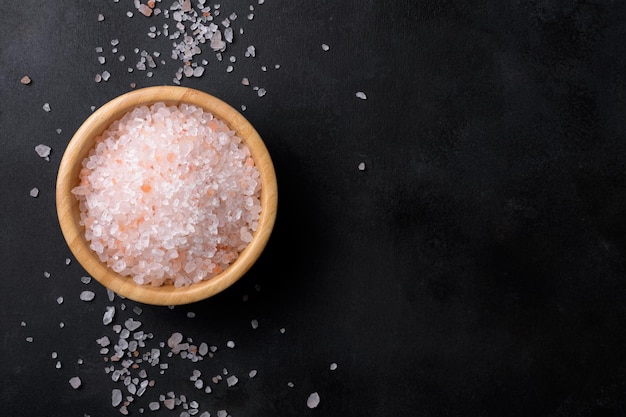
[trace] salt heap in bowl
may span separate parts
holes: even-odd
[[[259,172],[247,146],[224,122],[202,108],[187,104],[175,106],[159,102],[148,106],[137,107],[112,124],[96,139],[96,143],[82,163],[79,185],[71,190],[79,201],[80,223],[85,229],[85,238],[100,260],[120,275],[132,277],[135,283],[156,286],[167,284],[181,287],[212,278],[227,268],[250,243],[258,226],[261,210],[261,184]]]

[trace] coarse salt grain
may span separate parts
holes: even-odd
[[[252,239],[260,218],[260,175],[247,147],[225,123],[197,107],[184,104],[178,107],[158,103],[150,107],[139,107],[128,113],[104,132],[86,158],[80,176],[81,184],[72,190],[79,201],[81,224],[85,226],[87,240],[100,259],[121,275],[131,276],[137,284],[186,286],[214,276],[229,266]]]
[[[367,98],[366,94],[364,92],[360,91],[358,92],[356,92],[355,95],[357,98],[363,99],[361,100],[366,100]]]
[[[358,168],[360,171],[364,171],[366,167],[364,162],[360,162],[362,163],[359,163]]]
[[[69,381],[69,382],[72,387],[72,388],[77,389],[82,385],[82,382],[80,378],[76,376],[77,377],[72,377]]]
[[[36,198],[39,194],[39,189],[37,188],[32,188],[30,191],[30,196],[34,198]]]
[[[312,409],[317,407],[319,405],[320,399],[319,394],[316,392],[314,392],[310,394],[307,400],[307,407]]]

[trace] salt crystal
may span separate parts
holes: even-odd
[[[51,149],[49,146],[41,144],[40,144],[35,147],[35,148],[36,153],[42,158],[46,158],[50,155]]]
[[[263,88],[259,88],[257,93],[259,97],[264,97],[262,96],[266,95],[266,90]]]
[[[360,162],[362,163],[359,163],[358,168],[360,171],[364,171],[366,167],[364,162]]]
[[[330,366],[330,370],[333,371],[337,369],[337,364],[335,363],[331,363]]]
[[[160,408],[160,404],[157,402],[150,402],[148,406],[151,411],[155,411],[159,409]]]
[[[27,326],[26,325],[26,322],[23,321],[19,324],[23,327]]]
[[[175,406],[175,399],[171,398],[168,398],[163,401],[165,407],[170,410],[173,410]]]
[[[49,112],[51,111],[51,107],[50,107],[49,103],[44,103],[43,108],[44,111]]]
[[[286,330],[285,328],[280,328],[280,330],[279,330],[281,334],[284,334]]]
[[[232,375],[227,378],[227,383],[228,387],[231,387],[237,384],[238,380],[238,378],[234,375]]]
[[[65,326],[64,322],[60,322],[59,325],[60,328],[64,328]]]
[[[257,329],[258,327],[258,321],[256,320],[252,320],[251,323],[251,325],[253,329]]]
[[[127,17],[131,18],[133,17],[133,13],[131,11],[127,11],[126,16],[127,14]]]
[[[321,46],[324,51],[328,51],[330,49],[329,45],[325,44],[322,44]]]
[[[119,408],[119,412],[124,415],[128,415],[128,410],[126,405],[124,405]]]
[[[121,405],[122,399],[123,399],[121,390],[117,389],[113,389],[111,393],[111,397],[112,405],[113,407],[117,407],[120,403]]]
[[[91,282],[92,278],[89,276],[82,276],[80,279],[83,284],[89,284]]]
[[[98,18],[97,19],[99,22],[104,21],[105,18],[103,14],[98,14]]]
[[[310,394],[307,400],[307,407],[312,409],[317,407],[318,406],[320,402],[320,398],[318,393],[316,392],[312,392],[314,393]]]
[[[102,56],[100,56],[99,55],[98,60],[100,64],[105,64],[106,60],[106,58]]]
[[[241,105],[242,112],[243,110],[244,112],[247,108],[247,106],[245,105]]]
[[[247,86],[249,85],[249,81],[248,78],[244,78],[246,77],[242,78],[241,84]]]
[[[70,258],[66,258],[65,261],[65,265],[70,265],[71,261],[71,260]]]
[[[103,325],[107,325],[111,323],[114,317],[115,313],[115,307],[113,306],[106,306],[106,311],[103,316]]]
[[[228,348],[234,348],[235,346],[235,345],[234,341],[228,341],[227,344],[226,344]]]
[[[217,413],[217,417],[227,417],[228,414],[226,410],[218,410]]]
[[[39,191],[38,188],[32,188],[30,191],[30,196],[34,198],[35,198],[39,195]]]
[[[355,93],[356,97],[362,99],[362,100],[366,100],[367,98],[366,94],[364,92],[360,91]]]
[[[96,47],[95,50],[96,53],[101,53],[103,52],[103,48],[100,46],[98,47]]]
[[[125,326],[129,331],[133,331],[139,328],[142,324],[140,321],[135,320],[131,318],[130,318],[125,321]]]
[[[200,67],[196,67],[193,71],[193,76],[196,77],[201,77],[205,70],[204,67],[198,66]]]
[[[105,82],[109,80],[111,75],[108,71],[104,71],[101,76],[102,76],[102,80],[106,81]]]
[[[80,387],[82,383],[80,378],[76,376],[77,377],[72,377],[69,381],[69,382],[72,387],[72,388],[76,389]]]
[[[57,301],[57,302],[59,305],[63,303],[64,300],[62,296],[59,296],[56,301]]]
[[[248,375],[249,375],[249,378],[253,378],[257,375],[257,371],[255,370],[251,370]]]
[[[247,47],[245,54],[246,57],[255,57],[256,55],[256,48],[252,45],[251,45]]]
[[[27,76],[23,76],[20,81],[22,84],[27,85],[31,83],[32,81],[29,76],[25,75]]]
[[[56,133],[59,134],[61,134],[62,130],[63,129],[58,128],[57,130],[56,128]]]
[[[141,307],[137,306],[133,307],[133,312],[138,315],[141,315],[143,311]]]
[[[195,318],[195,316],[196,316],[194,312],[187,312],[187,317],[190,318]]]
[[[62,365],[61,361],[57,361],[55,365],[56,370],[57,369],[61,369]]]
[[[293,388],[295,386],[294,383],[290,381],[290,382],[287,383],[287,386],[291,388]]]
[[[137,8],[137,10],[145,16],[147,17],[151,16],[153,11],[151,8],[144,4],[140,4]]]
[[[82,291],[80,294],[80,300],[85,301],[92,301],[95,297],[95,293],[91,291]]]
[[[34,337],[30,337],[30,335],[28,338],[27,336],[25,340],[30,343],[32,343],[34,339],[32,338]]]
[[[251,12],[250,15],[249,13],[247,17],[248,19],[249,20],[253,20],[254,16],[253,12],[252,14]]]
[[[43,274],[45,278],[49,278],[51,275],[49,272],[45,271],[44,272]]]

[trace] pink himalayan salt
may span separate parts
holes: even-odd
[[[78,200],[86,238],[101,260],[119,274],[132,277],[137,284],[186,286],[213,277],[230,265],[251,240],[257,227],[261,210],[259,173],[247,147],[225,123],[200,108],[184,104],[178,107],[157,103],[150,107],[139,107],[112,124],[96,141],[96,145],[82,163],[80,185],[72,190]]]

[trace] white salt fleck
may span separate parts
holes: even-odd
[[[286,330],[285,328],[280,328],[280,330],[279,330],[281,334],[284,334]]]
[[[51,358],[53,359],[57,359],[58,355],[56,351],[55,353],[54,350],[51,354]]]
[[[229,73],[233,71],[234,67],[232,65],[228,65],[230,66],[227,66],[226,71],[227,72]]]
[[[253,20],[254,16],[253,12],[252,14],[251,12],[250,15],[249,13],[247,17],[248,19],[249,20]]]
[[[30,196],[34,198],[35,198],[39,195],[39,191],[38,188],[32,188],[30,191]]]
[[[130,318],[126,320],[124,324],[126,328],[130,331],[133,331],[139,328],[142,324],[140,321],[135,320],[131,318]]]
[[[359,163],[358,168],[360,171],[364,171],[366,167],[364,162],[360,162],[362,163]]]
[[[110,324],[112,322],[115,315],[115,307],[113,306],[107,306],[105,312],[103,316],[103,324],[106,325]]]
[[[227,345],[228,348],[234,348],[235,346],[235,342],[231,340],[232,341],[228,341],[226,345]]]
[[[80,294],[80,300],[85,301],[92,301],[95,297],[95,293],[91,291],[82,291]]]
[[[137,306],[133,307],[133,312],[137,315],[141,315],[143,311],[141,307]]]
[[[29,337],[31,336],[27,337],[26,336],[26,341],[30,343],[32,343],[34,339],[32,338],[34,337]]]
[[[57,128],[56,131],[57,134],[61,134],[62,130],[63,129]]]
[[[44,103],[43,108],[44,111],[49,112],[51,111],[51,107],[50,107],[49,103]]]
[[[159,409],[160,408],[160,404],[157,402],[150,402],[148,406],[151,411],[155,411]]]
[[[106,58],[102,56],[100,56],[99,55],[98,60],[100,64],[105,64],[106,60]]]
[[[105,18],[103,14],[98,14],[98,18],[97,19],[99,22],[104,21]]]
[[[45,271],[44,272],[43,274],[45,278],[50,278],[51,274],[49,272]]]
[[[247,108],[247,106],[245,105],[241,105],[242,112],[243,110],[244,112]]]
[[[26,325],[26,322],[23,321],[19,324],[23,327],[27,326]]]
[[[252,329],[257,329],[258,327],[258,321],[255,319],[254,319],[251,321],[251,325]]]
[[[89,276],[82,276],[80,279],[83,284],[89,284],[91,282],[92,278]]]
[[[57,361],[55,365],[56,370],[57,369],[61,369],[62,365],[61,361]]]
[[[250,371],[248,375],[249,375],[249,378],[253,378],[257,375],[257,371],[253,369],[253,370]]]
[[[60,322],[59,325],[60,328],[64,328],[65,327],[65,323],[64,322]]]
[[[328,51],[330,49],[329,45],[325,44],[322,44],[321,46],[324,51]]]
[[[320,402],[320,398],[318,393],[316,392],[312,392],[314,393],[310,394],[307,400],[307,407],[312,409],[317,407],[318,406]]]
[[[47,158],[50,154],[52,149],[48,146],[43,144],[38,144],[35,148],[36,153],[42,158]]]
[[[106,81],[105,82],[109,80],[111,75],[108,71],[104,71],[102,74],[102,80]]]
[[[131,18],[133,17],[133,13],[131,11],[127,11],[126,16],[127,14],[127,17]]]
[[[293,382],[289,381],[287,384],[288,387],[293,388],[295,386]]]
[[[109,300],[110,301],[112,302],[113,301],[115,297],[115,293],[111,290],[107,288],[107,296]]]
[[[69,382],[72,387],[72,388],[76,389],[80,387],[82,383],[81,379],[79,377],[75,376],[70,379]]]
[[[356,97],[362,99],[362,100],[366,100],[367,98],[366,94],[364,92],[360,91],[355,93]]]
[[[335,363],[331,363],[330,366],[330,370],[333,371],[337,369],[337,364]]]
[[[200,66],[198,67],[196,67],[193,71],[193,76],[196,77],[201,77],[203,74],[205,70],[204,67]]]
[[[263,88],[259,88],[258,92],[257,93],[259,97],[264,97],[262,96],[266,95],[266,90]]]
[[[227,417],[228,414],[226,410],[218,410],[217,413],[217,417]]]
[[[249,85],[249,79],[244,77],[245,78],[242,78],[241,84],[247,86]]]
[[[22,84],[27,85],[31,83],[32,81],[29,76],[25,75],[27,76],[23,76],[20,81]]]
[[[66,258],[65,261],[65,265],[70,265],[71,261],[71,260],[70,258]]]
[[[231,387],[237,384],[238,382],[238,378],[234,375],[232,375],[227,378],[227,383],[228,387]]]
[[[113,389],[111,393],[111,399],[113,408],[114,407],[116,407],[121,404],[122,400],[123,399],[121,390],[117,389]]]
[[[64,299],[62,296],[59,296],[56,300],[59,305],[63,303]]]

